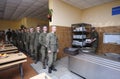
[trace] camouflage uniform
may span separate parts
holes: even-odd
[[[30,44],[30,56],[34,57],[34,43],[35,37],[35,33],[33,32],[34,33],[29,33],[30,37],[29,46]]]
[[[58,44],[58,40],[57,36],[53,33],[48,33],[46,38],[47,50],[49,51],[50,49],[51,53],[48,53],[48,65],[50,68],[53,64],[54,66],[55,60],[56,62],[57,54]]]
[[[45,68],[45,63],[48,63],[46,62],[45,62],[47,55],[47,50],[46,43],[46,39],[47,33],[41,33],[39,37],[39,43],[41,44],[41,48],[42,60],[43,65]]]
[[[36,32],[35,35],[34,47],[35,51],[35,58],[37,63],[39,56],[40,58],[40,45],[39,40],[39,36],[41,33],[40,32]]]
[[[18,48],[21,52],[22,48],[22,34],[20,30],[18,33]]]
[[[26,37],[26,44],[25,45],[26,51],[30,56],[30,54],[29,51],[30,53],[29,49],[30,37],[29,31],[28,33],[27,31],[25,35]]]
[[[92,41],[92,47],[94,48],[95,52],[96,52],[98,45],[98,34],[95,30],[94,32],[91,32],[91,39],[97,38],[96,39],[93,43]]]
[[[23,32],[22,35],[22,51],[26,52],[25,51],[25,49],[26,39],[25,32]]]

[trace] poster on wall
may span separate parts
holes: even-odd
[[[103,36],[103,43],[116,44],[120,45],[120,33],[104,33]]]
[[[119,15],[120,13],[120,6],[116,6],[118,7],[113,7],[112,10],[112,16],[115,15]]]

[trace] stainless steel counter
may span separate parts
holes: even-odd
[[[106,58],[95,55],[83,54],[78,54],[80,55],[73,56],[69,56],[69,70],[81,76],[86,78],[87,79],[120,79],[120,62],[111,60],[110,59],[106,59]]]

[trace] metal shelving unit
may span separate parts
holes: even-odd
[[[88,38],[90,38],[90,34],[91,24],[83,23],[79,23],[77,24],[72,24],[72,47],[75,48],[79,48],[86,47],[85,39],[86,40]]]

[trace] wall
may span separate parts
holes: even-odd
[[[27,27],[32,27],[30,26],[35,27],[38,25],[49,25],[49,22],[48,21],[44,21],[39,19],[33,18],[24,18],[20,20],[0,20],[0,30],[9,29],[7,28],[15,29],[19,29],[21,25],[25,25]]]
[[[96,27],[96,29],[99,35],[99,38],[98,51],[97,50],[98,54],[111,53],[111,52],[114,53],[119,53],[120,55],[120,45],[112,44],[104,44],[103,41],[103,34],[106,33],[120,33],[120,26],[109,26],[105,27]]]
[[[118,15],[112,16],[112,7],[115,7],[120,5],[120,0],[116,0],[116,1],[93,7],[87,9],[81,10],[70,5],[65,3],[60,0],[49,0],[49,8],[52,9],[53,9],[53,13],[52,22],[50,22],[50,25],[55,25],[59,26],[57,30],[58,31],[57,34],[59,37],[59,42],[61,43],[59,43],[61,47],[59,48],[60,50],[59,54],[58,52],[58,57],[60,58],[64,56],[65,54],[63,53],[63,49],[66,47],[71,47],[71,43],[72,39],[70,38],[66,38],[67,35],[70,36],[71,36],[70,33],[71,35],[71,31],[70,29],[68,33],[69,34],[64,34],[64,31],[68,31],[68,30],[60,31],[66,27],[70,27],[68,28],[71,29],[71,24],[78,23],[82,22],[91,24],[95,27],[96,27],[97,30],[99,34],[99,44],[98,48],[99,47],[97,52],[100,54],[106,53],[109,52],[120,53],[120,49],[119,51],[120,46],[116,45],[108,44],[103,44],[103,33],[106,32],[120,32],[120,15]],[[69,40],[69,42],[68,42],[65,40]]]
[[[80,22],[84,22],[89,23],[96,27],[97,27],[100,26],[98,27],[111,26],[119,26],[120,24],[120,15],[118,15],[112,16],[112,7],[120,6],[120,0],[115,0],[117,1],[112,2],[97,6],[93,7],[83,10],[82,11],[82,21]]]
[[[89,23],[93,25],[95,28],[96,26],[96,29],[99,34],[99,43],[98,50],[98,54],[110,53],[111,52],[116,53],[120,53],[120,49],[119,51],[120,45],[108,44],[104,44],[103,41],[103,33],[111,33],[118,32],[119,34],[120,30],[120,15],[116,15],[112,16],[112,8],[120,5],[120,0],[117,0],[115,1],[101,5],[97,6],[82,10],[82,18],[81,22]]]
[[[49,25],[49,21],[46,20],[46,21],[35,18],[27,18],[27,27],[36,27],[38,25],[42,25],[40,26],[47,25],[48,26]]]
[[[67,55],[64,53],[64,48],[69,47],[71,47],[71,38],[72,40],[71,35],[71,28],[69,27],[61,26],[57,26],[57,30],[56,34],[58,37],[59,44],[59,48],[58,57],[57,58],[59,59],[65,56]],[[50,29],[48,30],[51,30],[51,26]]]
[[[71,24],[80,23],[81,17],[81,10],[78,8],[72,6],[63,2],[64,1],[58,0],[49,0],[49,9],[53,9],[53,13],[52,16],[53,14],[52,18],[52,22],[49,22],[50,25],[56,25],[57,27],[57,31],[56,33],[58,37],[59,41],[59,48],[58,59],[63,57],[66,56],[66,55],[63,50],[65,49],[63,48],[70,47],[71,47]]]
[[[80,23],[81,17],[81,10],[78,8],[72,6],[68,4],[63,2],[64,1],[58,0],[49,0],[49,8],[52,9],[53,9],[53,10],[52,22],[50,22],[50,25],[54,25],[65,26],[70,27],[72,23],[73,24],[76,23]]]
[[[18,29],[21,24],[21,21],[20,20],[16,21],[3,20],[0,20],[0,30],[8,29],[9,28],[14,29]]]

